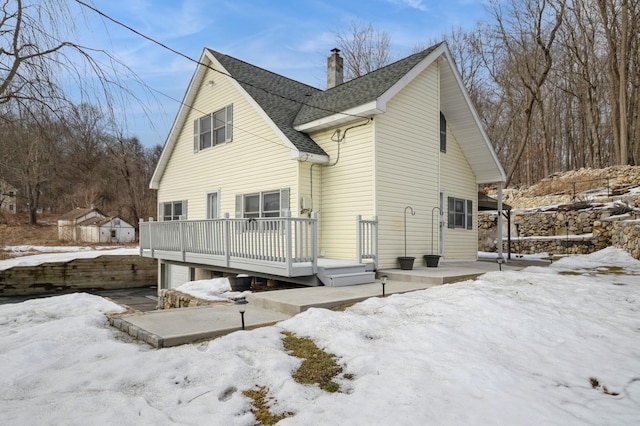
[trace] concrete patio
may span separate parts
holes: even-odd
[[[139,340],[147,343],[156,348],[161,348],[196,342],[235,332],[241,329],[241,317],[237,306],[230,304],[215,305],[127,314],[110,318],[110,323],[115,327]],[[339,287],[310,287],[253,293],[247,296],[246,311],[244,315],[245,327],[249,329],[270,325],[289,318],[310,308],[333,308],[358,302],[368,298],[382,296],[382,286],[379,278],[376,283]],[[519,270],[532,263],[528,262],[511,261],[500,266],[494,261],[479,261],[475,262],[442,262],[437,268],[417,267],[411,270],[392,269],[378,271],[378,277],[386,275],[385,295],[426,289],[435,286],[474,278],[486,272],[502,270]],[[549,263],[535,263],[543,266]]]

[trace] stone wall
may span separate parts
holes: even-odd
[[[611,216],[611,212],[604,209],[585,209],[573,211],[520,211],[512,213],[511,228],[511,252],[525,254],[541,253],[560,254],[588,254],[612,245],[624,248],[638,258],[630,249],[638,241],[632,236],[639,232],[637,221],[629,221],[630,215]],[[480,212],[479,217],[479,251],[495,252],[497,248],[497,232],[496,228],[497,220],[497,212]],[[505,229],[503,233],[503,250],[506,254],[508,250],[506,223],[506,218],[504,222]]]
[[[635,259],[640,259],[640,220],[628,220],[624,221],[618,221],[613,224],[611,243],[612,246],[623,249],[630,253]]]
[[[0,296],[17,296],[72,292],[91,289],[96,290],[130,288],[153,286],[157,285],[157,260],[133,255],[133,256],[104,255],[95,258],[77,259],[67,262],[50,262],[35,266],[19,266],[0,271]]]
[[[225,304],[229,304],[229,302],[219,301],[209,301],[197,298],[188,294],[172,289],[163,289],[159,291],[158,300],[158,305],[159,309],[183,308],[188,307],[192,307],[206,305]]]

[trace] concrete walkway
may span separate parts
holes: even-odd
[[[215,305],[137,313],[111,317],[110,322],[113,326],[154,347],[160,348],[195,342],[227,334],[241,329],[241,316],[237,306],[230,304]],[[254,293],[247,296],[244,318],[246,328],[255,328],[273,324],[291,317],[310,308],[332,308],[343,305],[352,304],[369,298],[382,296],[382,286],[379,279],[375,283],[341,287],[310,287]],[[500,270],[497,262],[478,262],[442,262],[437,268],[417,267],[410,271],[397,269],[379,271],[379,276],[386,275],[385,295],[426,289],[433,286],[474,278],[486,272]],[[517,262],[502,265],[502,270],[518,270],[527,265]]]

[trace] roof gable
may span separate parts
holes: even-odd
[[[300,110],[295,120],[295,124],[299,129],[305,124],[328,117],[339,111],[347,111],[374,101],[380,98],[406,76],[415,67],[419,64],[441,44],[438,44],[386,66],[322,92],[315,93]]]
[[[93,212],[95,212],[97,217],[106,217],[101,211],[96,208],[77,208],[64,214],[57,219],[59,220],[68,221],[80,219]]]
[[[229,73],[233,78],[249,95],[293,145],[300,151],[312,154],[327,156],[326,152],[321,148],[306,134],[298,131],[293,128],[294,119],[304,102],[315,93],[320,92],[318,89],[274,73],[213,50],[207,49]]]
[[[94,217],[84,220],[77,225],[80,226],[95,226],[100,227],[115,221],[116,220],[120,221],[119,227],[134,227],[119,216],[114,216],[112,217]]]
[[[205,48],[190,82],[178,113],[166,141],[160,158],[150,184],[151,189],[157,189],[174,147],[186,121],[190,109],[198,95],[198,89],[209,68],[228,77],[249,103],[254,106],[276,133],[280,135],[282,142],[298,153],[291,158],[315,158],[315,161],[327,161],[328,155],[308,135],[294,129],[293,122],[303,102],[314,92],[320,91],[318,89],[252,65],[227,55]]]
[[[203,78],[209,68],[227,76],[232,82],[280,136],[283,142],[300,155],[291,157],[306,159],[308,155],[325,162],[329,157],[306,132],[324,128],[385,112],[387,102],[430,65],[438,61],[441,69],[441,109],[452,127],[464,154],[476,175],[478,183],[501,182],[505,181],[505,174],[467,93],[446,43],[442,42],[363,76],[324,91],[290,79],[210,49],[205,49],[190,83],[183,102],[169,135],[149,187],[157,189],[161,178],[179,134],[183,127],[190,107],[194,101]]]

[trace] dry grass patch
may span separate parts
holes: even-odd
[[[246,390],[241,393],[252,400],[252,412],[256,418],[256,422],[255,425],[266,425],[264,426],[274,425],[285,418],[290,417],[295,413],[287,412],[280,414],[273,414],[271,411],[270,403],[274,399],[268,396],[268,390],[265,386],[260,386],[256,389]]]
[[[335,355],[326,352],[319,348],[311,339],[297,337],[289,332],[282,332],[285,336],[283,340],[284,347],[291,355],[304,360],[293,376],[294,380],[302,384],[318,384],[321,389],[328,392],[336,392],[340,390],[338,384],[332,380],[342,372],[342,368],[336,362]]]

